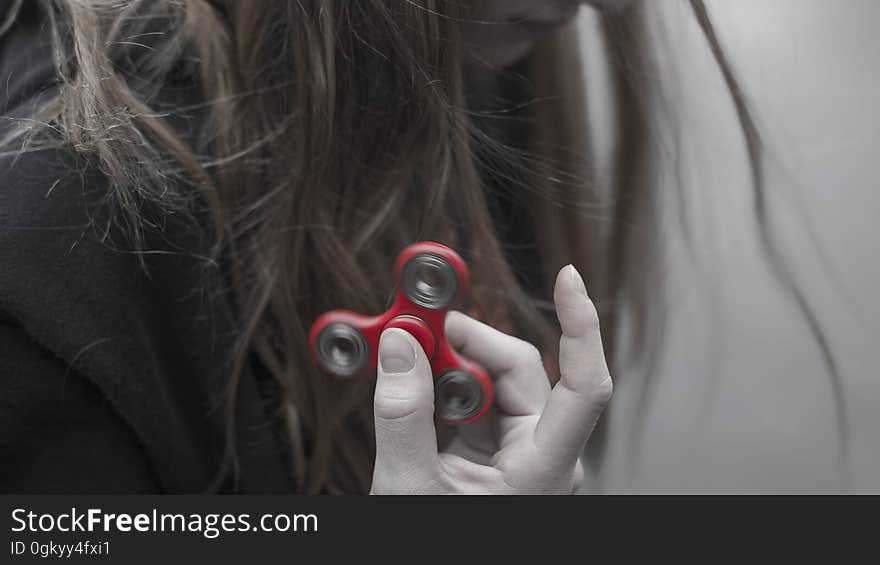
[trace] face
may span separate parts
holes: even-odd
[[[473,13],[464,25],[464,37],[468,51],[475,60],[497,67],[504,67],[515,63],[525,56],[537,41],[573,20],[582,4],[589,4],[598,7],[617,7],[632,0],[473,0]]]

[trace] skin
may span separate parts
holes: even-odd
[[[474,61],[496,67],[510,66],[524,57],[539,40],[574,20],[581,5],[588,5],[605,10],[621,8],[633,0],[480,0],[473,5],[473,13],[462,29],[469,54]]]
[[[501,332],[459,312],[449,312],[446,321],[447,338],[456,350],[484,366],[494,381],[497,396],[489,412],[476,423],[456,427],[456,436],[445,448],[439,450],[434,420],[433,380],[429,360],[412,335],[400,329],[387,329],[380,338],[378,377],[374,401],[377,450],[371,494],[569,494],[578,489],[584,477],[579,458],[599,416],[611,398],[613,387],[602,344],[597,312],[576,269],[570,265],[558,272],[553,298],[561,328],[559,359],[561,378],[551,390],[540,354],[532,344]]]

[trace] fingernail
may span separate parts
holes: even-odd
[[[415,364],[415,351],[409,339],[403,334],[403,330],[393,329],[389,329],[381,334],[378,355],[381,368],[385,374],[404,373],[412,370]]]
[[[578,292],[583,295],[584,298],[589,298],[584,282],[582,277],[575,267],[571,264],[568,265],[569,270],[569,274],[574,289]]]

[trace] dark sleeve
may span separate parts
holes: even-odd
[[[149,460],[133,431],[96,387],[59,359],[42,348],[11,322],[0,319],[0,461],[0,493],[147,493],[159,491]]]

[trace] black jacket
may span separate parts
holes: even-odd
[[[0,156],[0,492],[201,492],[215,484],[220,492],[286,492],[294,489],[288,470],[288,447],[281,432],[278,392],[268,380],[248,371],[238,389],[237,470],[219,474],[225,447],[227,363],[235,335],[232,312],[222,295],[208,290],[213,268],[203,259],[206,243],[196,230],[171,218],[162,218],[163,228],[149,234],[148,255],[137,255],[120,228],[108,225],[101,201],[108,182],[94,165],[67,148]],[[5,136],[21,117],[29,117],[35,104],[57,88],[45,25],[35,2],[26,2],[16,22],[0,42],[0,136]],[[0,0],[0,19],[12,3]]]

